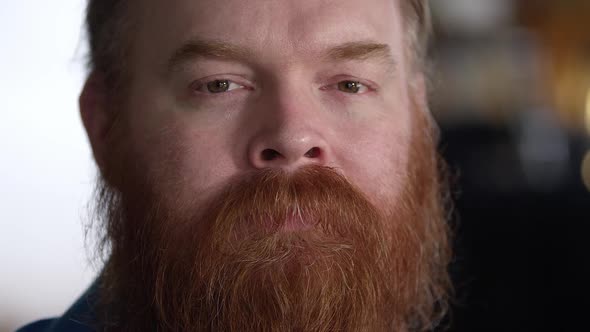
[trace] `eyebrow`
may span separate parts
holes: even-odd
[[[394,67],[395,67],[396,63],[390,48],[389,45],[385,44],[368,41],[361,41],[357,42],[351,42],[336,46],[328,50],[327,55],[328,60],[336,61],[357,60],[381,60]]]
[[[171,72],[180,67],[187,62],[199,58],[209,58],[233,61],[243,61],[257,58],[253,52],[246,47],[221,41],[213,40],[192,39],[184,44],[174,52],[168,61],[168,68]],[[371,41],[357,41],[353,42],[349,42],[331,47],[323,51],[323,59],[330,61],[340,61],[355,60],[359,61],[372,60],[382,60],[393,68],[396,66],[396,62],[388,45]]]
[[[173,53],[173,54],[168,61],[168,67],[171,71],[196,58],[212,58],[224,60],[242,60],[252,58],[253,54],[246,48],[241,46],[214,40],[206,40],[194,39],[187,42]]]

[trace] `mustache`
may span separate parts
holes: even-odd
[[[211,199],[210,203],[206,205],[211,213],[204,219],[209,219],[215,225],[221,226],[220,221],[229,220],[236,225],[243,225],[255,229],[264,230],[268,233],[274,233],[284,228],[286,223],[319,228],[324,231],[332,233],[336,231],[345,233],[346,229],[333,228],[327,229],[330,220],[341,220],[353,218],[378,218],[378,212],[365,194],[335,169],[329,167],[310,165],[291,173],[278,169],[265,169],[248,175],[238,180],[231,181],[221,193]]]

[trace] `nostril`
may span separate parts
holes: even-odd
[[[314,147],[305,153],[305,157],[310,158],[318,158],[320,155],[320,149],[318,147]]]
[[[266,149],[262,151],[262,159],[265,161],[271,161],[279,158],[283,156],[277,151],[273,149]]]

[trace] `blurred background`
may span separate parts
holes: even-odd
[[[450,165],[456,209],[452,224],[456,231],[454,261],[451,269],[456,289],[453,313],[447,324],[451,331],[583,331],[590,302],[585,286],[590,280],[589,235],[590,198],[590,0],[432,0],[436,33],[431,52],[433,62],[432,109],[442,128],[441,150]],[[60,6],[41,0],[0,2],[0,95],[0,152],[0,332],[13,331],[18,325],[40,317],[59,315],[89,284],[95,273],[88,262],[84,248],[83,225],[86,220],[85,206],[91,194],[94,167],[77,112],[76,98],[83,80],[84,43],[81,32],[84,0],[60,0]]]
[[[82,15],[85,5],[85,0],[62,0],[58,1],[30,0],[7,1],[0,0],[0,319],[0,332],[13,332],[16,327],[32,320],[61,314],[84,290],[92,280],[94,272],[88,262],[84,246],[83,223],[87,220],[85,207],[92,191],[94,169],[88,144],[78,114],[77,99],[84,76],[84,61],[85,47],[82,37]]]
[[[436,37],[431,51],[434,62],[432,107],[442,130],[441,151],[450,165],[456,206],[454,225],[456,230],[455,255],[452,270],[457,295],[450,321],[451,331],[588,331],[586,312],[590,307],[590,294],[584,290],[590,281],[590,225],[590,1],[586,0],[446,0],[431,1],[434,11]]]

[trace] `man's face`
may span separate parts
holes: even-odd
[[[106,217],[107,236],[113,248],[104,275],[105,303],[128,313],[126,327],[158,324],[160,329],[240,331],[253,330],[405,330],[412,326],[427,326],[437,302],[445,299],[446,232],[440,201],[434,149],[418,86],[419,74],[410,69],[403,21],[397,1],[237,0],[220,1],[147,0],[134,13],[134,42],[126,70],[131,74],[126,98],[102,160],[106,184],[99,202]]]
[[[176,175],[183,185],[178,195],[196,195],[204,200],[227,184],[231,177],[262,168],[281,168],[289,172],[310,164],[334,167],[375,201],[399,194],[407,164],[413,110],[409,105],[407,61],[404,57],[402,23],[396,1],[387,0],[357,1],[288,1],[240,0],[218,1],[152,1],[138,8],[139,27],[130,68],[133,78],[129,101],[129,135],[135,148],[141,151],[149,172],[167,172],[173,159]]]

